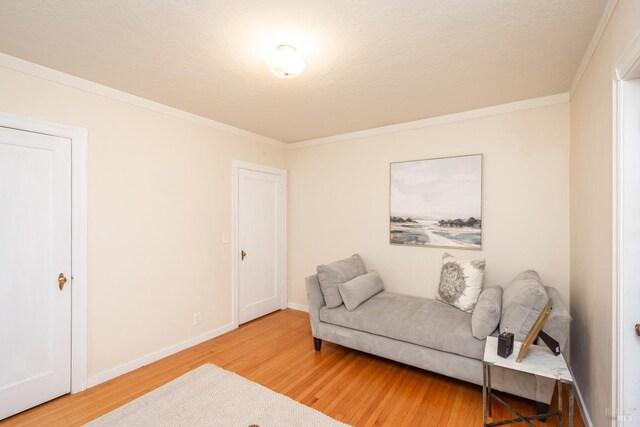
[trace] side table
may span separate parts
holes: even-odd
[[[483,427],[490,427],[499,426],[519,422],[523,422],[530,426],[535,426],[530,420],[549,418],[555,416],[559,417],[559,426],[563,426],[562,383],[569,385],[569,426],[574,427],[574,386],[573,379],[562,354],[556,356],[545,346],[532,345],[521,363],[516,363],[516,358],[522,346],[522,342],[514,342],[514,351],[508,358],[503,358],[497,355],[498,338],[494,337],[486,337],[485,351],[483,359]],[[519,371],[556,380],[558,389],[558,411],[550,413],[524,416],[492,392],[491,385],[491,370],[493,366]],[[487,423],[487,416],[492,417],[492,400],[498,401],[517,417],[512,419]]]

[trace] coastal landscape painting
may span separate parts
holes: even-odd
[[[391,163],[390,226],[390,244],[467,249],[482,249],[481,183],[482,175],[482,154]]]

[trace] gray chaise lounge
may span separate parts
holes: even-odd
[[[331,309],[327,308],[317,275],[305,278],[312,332],[316,351],[320,351],[323,340],[479,385],[482,384],[482,359],[484,352],[485,341],[474,338],[471,331],[471,315],[441,302],[431,299],[419,298],[383,291],[372,297],[352,311],[347,311],[344,305]],[[538,412],[543,411],[551,401],[554,391],[554,381],[524,373],[493,368],[492,373],[492,387],[498,390],[533,400],[538,402]],[[552,302],[553,310],[543,329],[560,343],[561,350],[565,346],[569,332],[570,317],[555,288],[546,287],[547,293]]]

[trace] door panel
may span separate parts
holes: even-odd
[[[70,280],[71,263],[71,142],[66,139],[0,127],[0,234],[0,344],[0,419],[64,394],[70,392],[71,340],[71,284],[69,280],[61,291],[58,285],[58,274],[63,273]]]
[[[636,334],[635,325],[640,323],[640,287],[638,283],[640,275],[640,266],[638,262],[640,258],[640,196],[640,136],[640,80],[622,81],[623,147],[624,157],[622,167],[623,174],[622,197],[622,251],[621,256],[623,268],[622,275],[622,329],[620,333],[622,364],[621,368],[623,373],[622,383],[623,400],[614,414],[624,420],[630,417],[635,421],[640,414],[634,411],[640,398],[640,336]]]
[[[279,309],[282,305],[280,259],[282,240],[283,220],[282,193],[282,176],[250,170],[238,169],[239,244],[241,251],[238,270],[239,286],[238,294],[239,304],[239,323],[243,323]]]

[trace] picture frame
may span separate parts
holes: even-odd
[[[519,353],[516,359],[516,363],[521,363],[527,353],[533,342],[538,336],[550,314],[552,307],[552,303],[550,299],[542,310],[536,321],[523,342]]]
[[[390,227],[389,234],[390,244],[395,245],[482,250],[482,176],[483,154],[464,155],[395,162],[390,163],[390,188],[389,209]]]

